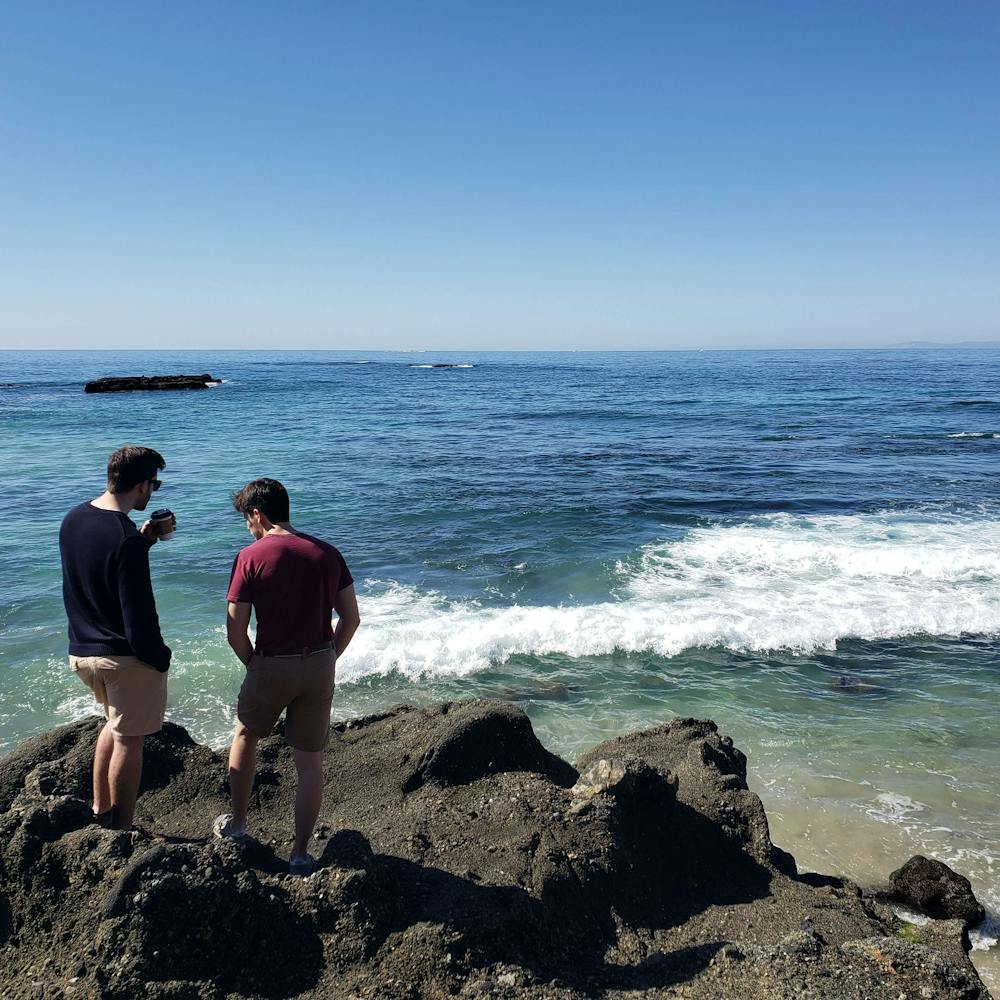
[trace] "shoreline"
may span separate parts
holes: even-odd
[[[222,758],[171,724],[150,741],[138,820],[166,838],[158,842],[86,826],[88,767],[96,721],[78,722],[27,741],[5,758],[0,784],[10,940],[4,948],[8,993],[30,967],[41,969],[51,987],[74,977],[117,997],[142,984],[148,996],[164,996],[168,976],[172,996],[243,996],[259,928],[253,921],[220,928],[213,912],[261,912],[271,934],[292,950],[256,972],[283,995],[584,997],[599,986],[604,996],[778,996],[783,988],[832,997],[852,983],[868,996],[896,1000],[901,989],[933,985],[933,998],[987,997],[961,947],[961,927],[947,920],[907,931],[887,906],[836,876],[797,875],[793,857],[773,846],[763,806],[746,785],[746,757],[710,723],[682,719],[595,746],[572,766],[543,748],[524,713],[506,702],[472,700],[417,709],[404,706],[337,725],[327,755],[327,799],[318,829],[324,861],[310,879],[290,879],[277,860],[290,818],[290,754],[277,736],[263,742],[254,850],[242,857],[233,845],[206,840],[207,824],[225,798]],[[82,939],[115,957],[104,964],[74,949]],[[770,975],[765,992],[732,992]],[[43,937],[67,943],[37,952],[39,928]],[[178,926],[172,915],[185,904],[191,919]],[[222,946],[235,933],[236,955]]]
[[[766,805],[775,841],[812,869],[837,873],[861,885],[873,885],[915,852],[942,859],[969,876],[992,916],[969,957],[993,992],[1000,993],[1000,949],[994,945],[983,950],[983,945],[999,934],[995,886],[982,863],[972,867],[963,859],[964,847],[947,834],[916,833],[898,814],[874,818],[861,801],[849,801],[825,788],[800,747],[769,747],[754,743],[744,727],[739,740],[751,751],[748,776],[752,787]],[[569,748],[546,712],[548,702],[521,701],[545,741],[573,759],[575,740]],[[381,712],[389,703],[384,699],[389,692],[373,691],[360,704],[347,687],[338,692],[336,719],[347,722],[349,713]],[[207,745],[217,750],[228,747],[229,721]],[[74,699],[83,718],[91,714],[92,698],[81,692]],[[951,792],[942,782],[937,792],[940,810],[947,808]],[[417,704],[433,704],[433,691],[417,698]],[[868,770],[860,780],[871,795]],[[825,783],[843,786],[844,778],[830,779]],[[401,692],[405,697],[421,694],[419,689]],[[799,761],[796,767],[788,768],[785,757]],[[979,840],[976,849],[980,854],[986,841]],[[912,787],[904,785],[909,794],[918,796]],[[555,701],[552,706],[560,710],[563,702]]]

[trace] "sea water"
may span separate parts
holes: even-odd
[[[749,755],[750,783],[766,804],[774,838],[806,867],[877,883],[917,851],[944,860],[969,877],[992,917],[976,940],[988,946],[1000,905],[1000,493],[1000,352],[987,350],[618,353],[284,352],[3,352],[0,367],[0,753],[33,733],[93,712],[91,697],[68,670],[57,542],[59,521],[69,507],[102,492],[107,453],[126,441],[156,447],[168,460],[156,503],[177,513],[178,535],[150,552],[164,637],[174,649],[168,717],[217,748],[228,740],[242,668],[225,644],[225,595],[232,559],[249,540],[230,493],[258,475],[280,478],[292,496],[293,524],[338,544],[356,577],[363,625],[338,667],[337,717],[475,695],[508,698],[523,706],[546,745],[570,759],[600,740],[680,714],[712,718]],[[224,380],[206,391],[85,395],[83,382],[101,376],[204,372]],[[1000,985],[995,952],[975,956],[993,986]]]

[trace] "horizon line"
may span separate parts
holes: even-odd
[[[474,348],[451,347],[431,348],[281,348],[259,347],[252,348],[212,347],[145,348],[131,347],[28,347],[24,348],[0,347],[0,353],[134,353],[157,354],[196,353],[333,353],[404,354],[437,353],[496,354],[648,354],[671,353],[801,352],[940,350],[1000,350],[1000,341],[942,342],[907,343],[870,346],[828,346],[744,347],[612,348]]]

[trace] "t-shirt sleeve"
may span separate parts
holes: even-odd
[[[335,549],[339,572],[338,592],[354,584],[354,578],[346,563],[345,559],[339,551]]]
[[[227,596],[227,601],[235,603],[253,603],[253,579],[252,568],[245,552],[241,552],[236,557],[233,564]]]

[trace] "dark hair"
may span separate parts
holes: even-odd
[[[107,489],[114,494],[125,493],[141,483],[155,479],[158,471],[164,469],[166,464],[162,456],[154,449],[133,445],[124,445],[109,456],[107,467]]]
[[[290,505],[288,493],[282,484],[276,480],[268,478],[260,478],[249,483],[233,495],[233,504],[236,510],[245,516],[256,508],[273,523],[289,522],[290,518]]]

